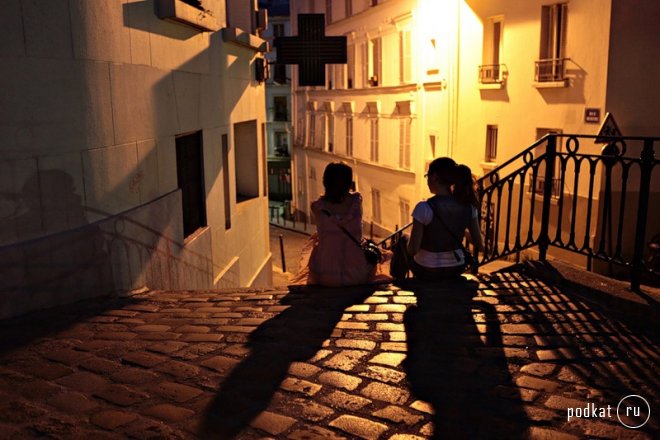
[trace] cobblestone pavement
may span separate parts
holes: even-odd
[[[256,438],[327,439],[351,438],[407,440],[422,438],[500,438],[571,439],[580,437],[642,439],[658,437],[658,334],[633,329],[593,307],[558,290],[516,274],[501,274],[441,287],[422,286],[299,290],[152,292],[128,298],[88,302],[2,323],[0,353],[0,438],[41,437],[84,439],[145,438]],[[651,420],[638,431],[621,426],[613,408],[611,417],[567,419],[568,408],[616,406],[629,393],[644,396],[652,406]]]

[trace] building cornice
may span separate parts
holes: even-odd
[[[406,93],[415,92],[423,86],[416,84],[405,84],[407,85],[387,86],[368,88],[338,89],[314,89],[310,90],[306,89],[295,89],[296,94],[306,94],[325,97],[328,96],[355,96],[353,95],[376,96],[386,94]],[[425,83],[424,86],[426,89],[427,84],[436,84],[434,83]]]

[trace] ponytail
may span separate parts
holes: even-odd
[[[465,165],[458,165],[454,170],[454,181],[453,196],[460,204],[478,206],[478,198],[475,189],[475,184],[472,173],[469,167]]]

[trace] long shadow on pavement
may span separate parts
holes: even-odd
[[[519,394],[514,386],[504,353],[499,323],[493,306],[476,298],[478,283],[470,281],[451,281],[439,286],[427,285],[405,286],[409,290],[413,290],[417,298],[417,306],[408,309],[404,317],[408,346],[408,355],[404,367],[415,396],[430,403],[434,410],[434,438],[468,439],[495,438],[518,438],[526,433],[529,423]],[[485,316],[485,323],[475,324],[475,314]],[[512,390],[505,398],[498,396],[497,390]],[[478,325],[486,327],[480,333]]]
[[[101,315],[108,310],[122,309],[128,306],[139,304],[143,301],[134,298],[110,297],[101,297],[99,298],[89,299],[42,310],[34,311],[24,315],[0,321],[0,356],[35,342],[42,338],[57,335],[82,323],[88,323],[91,318]],[[94,325],[100,323],[90,323]]]
[[[267,408],[271,399],[287,375],[291,362],[312,359],[340,320],[345,309],[355,304],[360,304],[375,291],[375,287],[365,286],[339,289],[317,288],[310,286],[299,291],[290,293],[282,299],[282,304],[291,306],[273,318],[265,322],[250,335],[248,346],[251,350],[250,355],[233,369],[229,375],[223,382],[217,395],[207,408],[199,435],[205,439],[229,439],[234,437],[247,427],[254,418]]]

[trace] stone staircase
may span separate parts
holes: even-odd
[[[657,412],[660,383],[657,326],[630,326],[569,292],[517,272],[472,276],[470,281],[442,286],[416,285],[337,289],[319,288],[206,291],[149,292],[131,297],[80,303],[3,322],[0,326],[0,430],[3,438],[210,438],[372,439],[465,438],[528,438],[541,439],[606,438],[651,439],[659,433],[656,413],[640,430],[623,427],[613,410],[611,417],[567,419],[568,408],[616,406],[625,395],[643,395]]]

